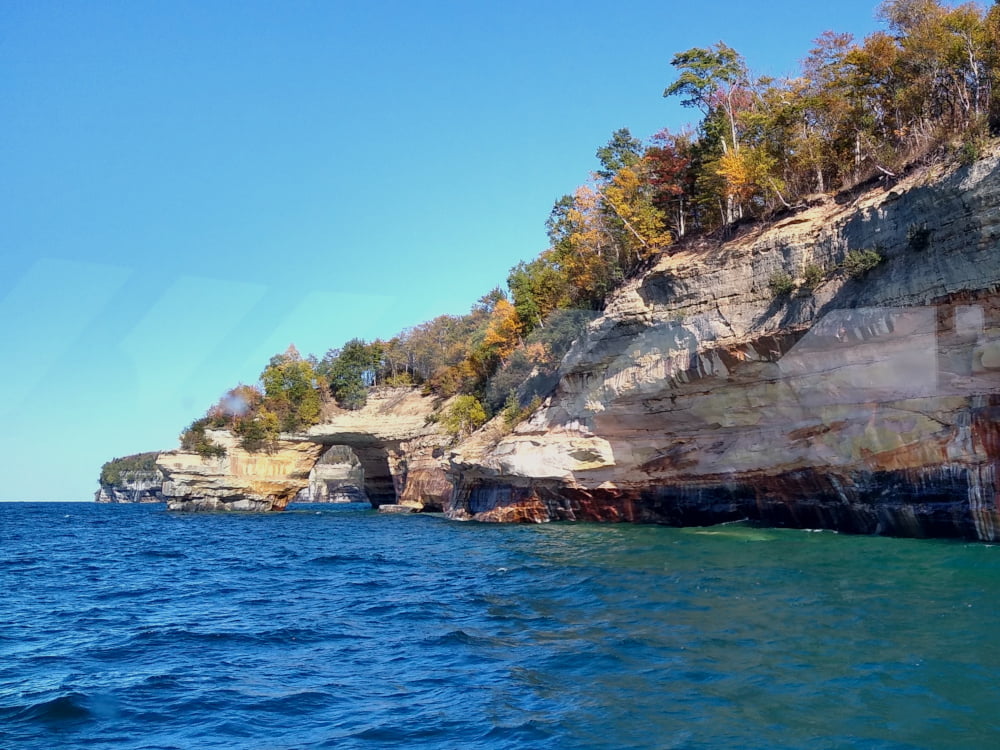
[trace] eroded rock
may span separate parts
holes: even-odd
[[[364,408],[356,411],[336,411],[329,419],[304,433],[285,434],[268,450],[250,453],[242,449],[234,436],[225,430],[206,431],[210,440],[226,449],[226,456],[217,459],[179,450],[161,454],[157,463],[167,478],[162,487],[171,510],[237,510],[258,511],[281,510],[293,499],[305,500],[339,493],[350,499],[366,499],[375,507],[385,504],[402,504],[413,510],[441,510],[449,499],[451,485],[444,474],[447,459],[442,449],[449,440],[429,418],[436,403],[413,388],[397,388],[375,391]],[[354,457],[345,461],[344,449]]]
[[[157,463],[166,478],[162,490],[170,510],[255,511],[281,510],[308,484],[310,472],[325,448],[318,443],[278,440],[271,450],[251,453],[243,449],[228,431],[210,429],[207,434],[212,441],[226,449],[224,457],[204,457],[192,452],[178,450],[160,454]]]

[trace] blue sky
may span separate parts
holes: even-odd
[[[113,456],[176,447],[178,432],[235,383],[254,382],[269,357],[291,344],[318,355],[352,337],[385,338],[439,314],[464,312],[486,291],[505,280],[508,268],[545,248],[544,222],[554,200],[583,182],[596,164],[593,153],[621,126],[641,137],[696,119],[661,92],[672,80],[671,57],[678,51],[722,40],[742,53],[755,72],[793,75],[814,38],[827,28],[863,36],[875,28],[874,1],[672,2],[471,2],[93,2],[6,0],[0,4],[0,424],[0,500],[88,500],[102,462]]]

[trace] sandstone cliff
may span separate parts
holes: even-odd
[[[388,504],[446,512],[450,518],[495,521],[607,520],[696,525],[748,518],[770,524],[872,533],[1000,539],[1000,428],[1000,158],[995,152],[971,167],[925,169],[895,183],[842,199],[825,198],[766,227],[747,228],[727,242],[690,242],[661,257],[650,271],[622,287],[562,362],[558,385],[534,415],[508,435],[491,425],[453,449],[431,418],[440,405],[409,388],[381,391],[358,412],[339,412],[306,433],[282,436],[270,453],[246,454],[226,432],[211,436],[229,449],[224,459],[207,459],[177,451],[160,456],[170,508],[279,509],[317,478],[321,456],[332,446],[349,446],[364,472],[364,489],[373,506]],[[882,260],[867,271],[859,260]]]
[[[437,403],[411,387],[374,391],[363,410],[337,412],[305,433],[285,434],[267,451],[250,453],[240,448],[234,436],[224,430],[206,431],[210,439],[227,450],[224,458],[204,457],[192,452],[172,451],[160,454],[157,464],[166,476],[163,491],[171,510],[235,510],[266,511],[283,509],[293,498],[310,499],[343,491],[353,499],[367,498],[372,505],[399,504],[418,510],[442,510],[450,498],[451,485],[444,473],[446,461],[443,449],[448,440],[430,418]],[[344,463],[346,447],[352,456]],[[353,486],[363,478],[363,487]]]
[[[571,519],[700,524],[747,518],[773,524],[841,529],[854,532],[999,538],[1000,518],[997,508],[1000,447],[1000,245],[1000,159],[994,154],[969,168],[924,170],[887,189],[880,187],[839,204],[831,199],[725,243],[693,243],[661,258],[651,271],[623,287],[564,360],[558,387],[531,419],[500,440],[472,439],[452,454],[452,478],[457,488],[448,515],[486,521]],[[885,262],[857,277],[847,270],[860,251],[878,252]],[[771,285],[781,271],[799,279],[796,291],[780,294]]]

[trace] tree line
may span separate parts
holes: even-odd
[[[876,10],[885,27],[856,42],[850,35],[826,31],[813,42],[796,77],[778,78],[754,75],[742,55],[722,42],[677,53],[670,62],[675,74],[662,93],[700,114],[698,122],[677,132],[662,130],[645,143],[622,127],[595,153],[599,167],[585,184],[556,200],[546,222],[549,248],[509,270],[506,289],[492,289],[464,315],[444,315],[410,328],[386,341],[352,340],[320,357],[303,357],[293,348],[272,358],[256,385],[238,385],[182,433],[182,447],[213,456],[221,452],[204,434],[207,427],[231,428],[249,450],[265,448],[282,431],[295,431],[319,422],[325,408],[361,409],[372,386],[416,386],[441,397],[460,395],[461,413],[446,414],[444,422],[465,433],[500,411],[512,425],[554,385],[559,361],[615,288],[670,246],[692,236],[704,236],[805,205],[813,195],[854,188],[878,177],[892,179],[919,162],[951,156],[966,164],[978,158],[988,138],[1000,129],[1000,1],[985,9],[974,2],[951,6],[936,0],[884,0]]]

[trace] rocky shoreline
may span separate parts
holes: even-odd
[[[228,452],[219,459],[171,450],[157,459],[169,508],[280,510],[307,486],[332,446],[347,446],[357,457],[370,503],[444,512],[449,518],[482,521],[622,521],[698,525],[746,518],[770,525],[834,529],[848,532],[995,540],[1000,537],[998,463],[1000,452],[1000,160],[996,151],[968,168],[931,167],[840,201],[824,198],[767,226],[750,227],[728,242],[691,242],[662,257],[649,271],[620,289],[562,362],[558,386],[528,420],[507,432],[497,419],[455,446],[432,419],[442,404],[412,389],[387,389],[360,411],[339,413],[304,433],[283,435],[269,453],[247,454],[227,432],[212,435]],[[794,279],[790,288],[776,289],[773,280],[783,273]],[[851,265],[866,254],[877,259],[868,269]]]

